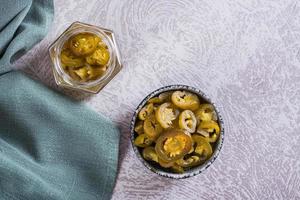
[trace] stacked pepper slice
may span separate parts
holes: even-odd
[[[69,38],[65,43],[60,53],[60,58],[61,64],[64,70],[70,77],[76,81],[85,82],[97,79],[104,75],[107,70],[108,66],[107,65],[109,61],[110,57],[109,51],[107,46],[100,37],[94,34],[90,33],[79,33]]]

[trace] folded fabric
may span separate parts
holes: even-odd
[[[114,185],[117,171],[119,136],[119,132],[116,126],[107,119],[88,109],[80,103],[73,101],[29,78],[20,72],[12,71],[12,62],[29,49],[44,36],[53,17],[53,2],[49,0],[0,0],[0,137],[0,200],[46,200],[50,199],[61,200],[89,200],[110,199]]]

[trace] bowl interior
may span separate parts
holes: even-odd
[[[136,155],[141,162],[149,169],[155,173],[165,177],[177,179],[186,178],[194,176],[201,173],[211,165],[217,157],[221,149],[224,139],[224,135],[223,120],[216,105],[200,90],[190,86],[182,85],[169,85],[171,86],[166,86],[156,90],[151,93],[146,97],[144,99],[139,105],[135,111],[133,118],[132,118],[130,130],[131,132],[131,142]],[[164,92],[170,91],[174,91],[176,90],[185,90],[197,94],[199,98],[201,103],[209,103],[213,105],[217,114],[218,119],[218,123],[220,127],[220,135],[217,141],[212,145],[213,151],[212,157],[204,163],[200,165],[187,170],[183,173],[179,174],[180,173],[175,173],[168,169],[161,167],[157,163],[150,161],[145,160],[142,156],[142,148],[137,147],[134,145],[134,141],[137,135],[134,130],[135,124],[137,120],[139,111],[142,109],[149,99],[158,95]]]

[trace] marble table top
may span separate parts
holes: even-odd
[[[53,24],[46,38],[18,61],[22,69],[47,85],[85,103],[99,113],[108,117],[119,125],[122,131],[121,135],[119,172],[112,199],[116,200],[125,199],[169,200],[228,199],[300,199],[300,2],[296,0],[223,0],[208,1],[184,0],[69,0],[55,0],[55,16]],[[135,108],[146,95],[157,88],[172,84],[185,84],[199,88],[209,96],[218,106],[223,116],[226,131],[224,144],[220,155],[210,168],[200,175],[182,180],[174,180],[161,177],[146,169],[133,153],[129,137],[129,124]],[[50,43],[74,21],[82,21],[111,29],[115,32],[121,53],[124,69],[98,95],[90,95],[60,89],[55,85],[51,70],[51,65],[47,50]]]

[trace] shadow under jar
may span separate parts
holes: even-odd
[[[59,86],[93,93],[97,93],[122,69],[120,54],[116,42],[113,31],[103,28],[79,22],[75,22],[61,34],[55,42],[50,46],[49,51],[51,59],[53,63],[53,72],[55,81]]]

